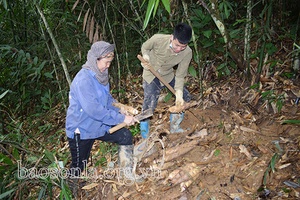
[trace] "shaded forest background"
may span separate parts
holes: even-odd
[[[271,78],[276,75],[299,83],[300,31],[300,5],[298,0],[263,0],[259,1],[245,0],[240,1],[224,0],[189,0],[151,0],[147,1],[137,0],[121,1],[105,0],[101,1],[95,0],[53,0],[30,1],[26,0],[0,0],[0,30],[1,34],[0,43],[0,154],[0,198],[20,198],[24,196],[41,198],[51,195],[50,188],[54,186],[60,189],[60,196],[67,196],[63,180],[39,179],[30,182],[18,179],[17,169],[20,163],[27,168],[36,167],[57,166],[60,160],[65,165],[70,161],[68,155],[54,148],[65,142],[64,127],[65,114],[68,103],[69,84],[86,60],[87,51],[95,40],[103,40],[116,44],[115,59],[110,69],[110,81],[113,94],[121,103],[131,103],[132,97],[129,85],[140,83],[142,69],[136,56],[140,53],[141,44],[155,33],[170,33],[177,22],[184,22],[193,26],[193,36],[190,45],[193,50],[193,59],[189,68],[189,75],[196,84],[199,96],[213,84],[229,79],[234,76],[239,77],[244,84],[245,89],[253,88],[259,91],[261,78]],[[284,102],[280,94],[271,89],[263,94],[266,101],[274,102],[279,112]],[[299,102],[300,92],[296,91],[294,100]],[[133,127],[133,132],[138,133],[137,127]],[[105,145],[104,149],[110,151]],[[293,122],[299,124],[299,120]]]

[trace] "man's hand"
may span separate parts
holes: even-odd
[[[150,58],[146,53],[145,55],[144,53],[143,58],[147,63],[145,63],[141,62],[142,67],[147,70],[149,70],[148,66],[146,65],[149,64]]]
[[[184,105],[183,94],[182,90],[176,90],[175,94],[176,98],[175,105],[178,106],[183,106]]]
[[[141,62],[142,67],[146,70],[149,70],[148,65],[148,63],[143,63]]]
[[[150,58],[149,55],[145,54],[144,53],[143,58],[144,60],[149,63],[150,62]]]

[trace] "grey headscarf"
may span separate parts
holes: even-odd
[[[97,59],[101,57],[102,56],[106,55],[109,53],[114,51],[115,46],[114,44],[110,44],[106,42],[102,41],[97,41],[99,42],[96,42],[92,45],[90,50],[89,50],[87,55],[87,59],[86,63],[81,67],[88,69],[89,69],[96,73],[96,77],[99,82],[104,85],[107,85],[109,76],[108,75],[108,70],[107,68],[104,72],[100,72],[99,68],[97,66]]]

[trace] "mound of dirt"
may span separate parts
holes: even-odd
[[[149,151],[155,149],[153,154],[142,157],[137,163],[135,172],[145,180],[139,183],[125,182],[117,179],[116,173],[112,168],[108,174],[107,169],[99,168],[99,172],[110,176],[103,176],[99,179],[89,180],[88,187],[81,191],[82,198],[93,199],[178,199],[182,200],[187,199],[300,199],[300,193],[300,129],[298,124],[288,123],[284,120],[300,120],[299,106],[295,104],[295,97],[289,88],[300,88],[287,84],[282,86],[280,90],[283,95],[284,106],[279,109],[278,104],[273,104],[280,101],[270,101],[263,99],[263,94],[250,89],[242,89],[236,81],[229,83],[207,88],[202,98],[196,99],[200,104],[185,111],[184,120],[180,126],[188,131],[178,134],[169,134],[169,117],[168,108],[173,104],[160,102],[154,115],[151,119],[151,136],[148,141]],[[135,139],[136,145],[143,141],[137,135]],[[118,159],[115,154],[110,160]],[[264,84],[265,89],[270,85]]]

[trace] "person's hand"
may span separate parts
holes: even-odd
[[[142,67],[146,70],[149,70],[149,66],[148,68],[149,63],[143,63],[141,62]]]
[[[178,106],[183,106],[184,105],[183,94],[182,90],[176,90],[175,94],[176,98],[175,105]]]
[[[146,53],[145,55],[144,53],[143,58],[146,62],[146,63],[141,62],[142,67],[146,70],[150,70],[149,69],[147,65],[149,64],[150,58]]]
[[[137,120],[132,116],[126,115],[125,116],[124,122],[129,126],[134,125],[134,124]]]
[[[149,55],[145,54],[144,53],[143,58],[144,60],[149,63],[150,62],[150,58]]]
[[[119,111],[121,114],[125,115],[129,115],[129,112],[123,107],[121,107]]]

